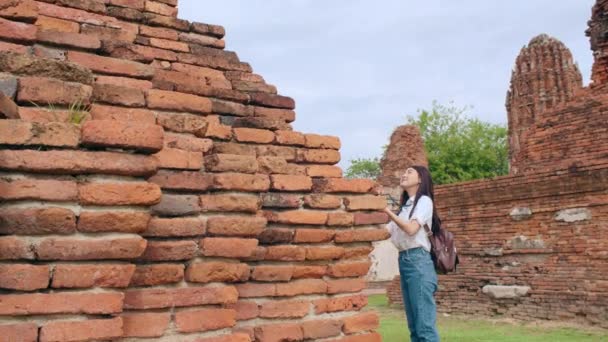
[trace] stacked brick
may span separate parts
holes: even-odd
[[[563,120],[558,113],[554,113],[550,110],[573,99],[577,91],[582,90],[582,77],[569,49],[560,41],[545,34],[541,34],[530,41],[520,52],[516,60],[512,75],[506,103],[509,127],[510,174],[517,174],[527,167],[529,129],[538,123],[542,123],[545,119],[554,120]],[[551,113],[550,117],[545,116],[547,112]]]
[[[608,219],[608,116],[604,69],[600,40],[605,38],[605,1],[597,1],[590,24],[591,39],[596,58],[592,87],[577,90],[580,76],[562,45],[544,36],[535,38],[518,59],[509,100],[509,127],[523,133],[519,150],[514,151],[516,171],[510,175],[492,179],[438,186],[435,190],[436,205],[445,227],[455,234],[462,262],[458,272],[440,277],[437,298],[440,310],[444,312],[504,316],[525,320],[565,320],[608,327],[608,240],[604,237]],[[528,97],[518,95],[517,88],[545,79],[545,89],[563,88],[561,92],[548,93],[532,86]],[[401,304],[399,280],[395,279],[387,289],[391,303]],[[540,67],[542,63],[544,72],[529,74]],[[546,108],[550,100],[552,109]]]
[[[345,180],[339,167],[339,138],[294,132],[289,123],[295,120],[294,100],[281,96],[233,52],[224,50],[223,27],[178,20],[175,0],[53,0],[45,1],[13,0],[0,4],[0,266],[0,336],[19,341],[157,340],[214,342],[279,341],[380,341],[377,314],[361,310],[368,302],[362,291],[370,264],[371,242],[386,238],[383,196],[378,196],[376,183],[366,180]]]

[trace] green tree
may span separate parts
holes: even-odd
[[[436,184],[445,184],[493,177],[508,174],[508,162],[507,129],[505,125],[486,123],[474,118],[467,117],[465,113],[468,108],[457,108],[452,105],[444,106],[434,102],[431,110],[421,110],[417,117],[407,116],[407,123],[419,126],[429,162],[429,168]]]
[[[420,110],[416,117],[408,116],[405,122],[419,127],[423,140],[429,163],[429,167],[435,184],[445,184],[493,177],[508,174],[508,161],[507,130],[506,125],[491,124],[466,116],[467,107],[463,108],[458,108],[452,105],[446,106],[433,102],[432,110]],[[350,161],[350,165],[345,172],[345,178],[377,178],[381,172],[378,158],[359,158]]]
[[[381,172],[379,158],[359,158],[350,160],[350,164],[345,173],[345,178],[364,178],[375,179],[379,176]]]

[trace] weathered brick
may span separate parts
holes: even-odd
[[[45,77],[52,78],[69,82],[75,82],[89,85],[93,83],[93,76],[90,70],[74,64],[52,59],[44,58],[33,56],[28,53],[24,54],[6,52],[0,54],[0,67],[3,71],[17,75],[30,75],[38,77]]]
[[[311,177],[337,178],[342,178],[342,172],[341,168],[337,166],[327,165],[312,165],[306,167],[306,174]],[[340,191],[335,191],[338,192]],[[367,191],[362,191],[365,192]]]
[[[361,196],[346,196],[344,199],[344,204],[347,210],[351,211],[360,210],[381,210],[387,207],[387,203],[386,198],[382,196],[366,195]]]
[[[150,261],[171,261],[188,260],[194,258],[198,253],[198,246],[196,242],[192,241],[148,241],[146,249],[142,257],[143,260]]]
[[[355,295],[351,296],[347,296],[327,298],[319,299],[313,302],[315,309],[315,313],[318,314],[345,311],[357,311],[363,308],[368,304],[368,300],[366,295]]]
[[[377,313],[373,312],[367,312],[352,316],[341,319],[344,321],[343,332],[349,334],[363,331],[367,331],[377,329],[379,326],[379,318]]]
[[[201,251],[202,255],[210,257],[242,258],[248,257],[252,255],[258,246],[258,239],[224,238],[205,238],[200,241]]]
[[[95,77],[95,84],[100,85],[112,85],[118,87],[117,89],[122,90],[126,90],[130,88],[137,90],[145,90],[153,88],[153,83],[147,80],[143,80],[125,77],[113,76],[106,76],[100,75]],[[137,95],[137,101],[140,102],[140,93],[133,93]],[[142,92],[141,94],[141,99],[146,100]]]
[[[157,38],[149,38],[149,44],[154,47],[156,47],[162,49],[171,50],[181,52],[189,52],[190,50],[189,45],[185,43],[176,41]]]
[[[161,191],[158,185],[146,182],[105,183],[83,183],[78,186],[79,198],[79,203],[87,205],[99,205],[103,206],[120,205],[153,205],[159,203],[161,199]]]
[[[287,122],[291,122],[295,121],[295,112],[292,110],[272,108],[262,107],[255,107],[254,113],[256,117],[263,117],[267,118],[283,120]],[[301,142],[304,144],[304,141]],[[299,145],[300,143],[296,144]]]
[[[20,102],[28,103],[32,102],[44,104],[71,105],[75,103],[81,103],[85,105],[89,103],[92,93],[92,87],[90,86],[73,82],[66,82],[55,79],[40,77],[21,77],[19,83],[19,89],[17,99]]]
[[[282,281],[287,281],[291,280],[293,274],[294,268],[293,266],[286,266],[264,265],[255,266],[251,275],[251,279],[257,281],[273,282]]]
[[[216,37],[217,38],[222,38],[225,34],[225,30],[222,26],[206,24],[204,23],[193,22],[191,26],[191,31],[195,32]]]
[[[132,233],[141,233],[147,229],[150,218],[150,214],[146,212],[132,211],[84,211],[80,213],[77,226],[78,231],[90,233],[109,232]]]
[[[78,146],[80,139],[80,130],[78,126],[68,123],[53,122],[49,123],[26,122],[21,120],[9,120],[0,120],[0,144],[13,145],[42,145],[58,147],[74,147]]]
[[[327,293],[329,294],[358,292],[364,289],[366,285],[364,278],[349,278],[347,279],[342,279],[328,280],[326,281],[327,287]]]
[[[40,293],[28,294],[10,294],[0,295],[0,315],[14,315],[18,316],[25,315],[48,314],[108,314],[117,313],[122,310],[122,305],[123,293],[96,293],[74,292],[66,293],[54,293],[44,294]]]
[[[231,286],[217,286],[207,287],[162,288],[143,289],[129,290],[125,291],[124,304],[124,309],[149,309],[177,307],[218,304],[223,304],[236,303],[238,298],[238,293],[235,287]]]
[[[334,193],[338,192],[353,193],[367,193],[371,191],[375,186],[375,182],[371,180],[365,179],[351,179],[329,178],[322,178],[313,180],[313,191],[318,192]]]
[[[215,282],[243,282],[248,280],[250,272],[249,266],[247,264],[226,262],[196,262],[189,265],[186,271],[186,279],[191,282],[198,282],[202,283]]]
[[[236,102],[219,100],[217,99],[212,99],[212,108],[214,113],[221,114],[226,114],[240,116],[248,116],[253,115],[253,108]],[[221,73],[220,74],[222,78],[219,78],[214,75],[208,77],[212,78],[210,82],[217,83],[211,86],[218,87],[229,87],[231,90],[230,82],[225,79]],[[242,118],[230,118],[233,119],[233,126],[235,126]],[[236,126],[239,127],[248,127],[246,126]]]
[[[214,188],[220,190],[248,191],[257,192],[267,191],[270,187],[270,181],[267,175],[256,174],[252,175],[248,174],[227,172],[214,175]]]
[[[240,142],[263,143],[262,144],[272,143],[274,140],[274,134],[272,131],[259,129],[249,128],[234,128],[234,136],[237,141]]]
[[[145,5],[145,11],[159,14],[165,16],[173,16],[173,17],[177,16],[177,8],[174,6],[170,6],[163,3],[154,1],[146,0]]]
[[[384,240],[388,238],[390,233],[385,229],[371,229],[342,230],[337,232],[336,231],[335,242],[338,243],[363,242]]]
[[[282,175],[270,175],[272,189],[282,191],[309,191],[312,187],[312,181],[310,177],[306,176]]]
[[[85,239],[79,238],[45,238],[34,246],[39,260],[91,260],[114,259],[130,259],[138,257],[144,252],[146,245],[146,240],[140,237],[129,237],[103,238],[89,238]]]
[[[252,156],[248,156],[229,154],[213,154],[205,157],[204,163],[207,170],[214,172],[231,172],[254,173],[258,170],[258,166],[256,158]]]
[[[296,323],[282,323],[280,324],[264,325],[260,326],[256,326],[254,330],[256,340],[267,342],[294,341],[298,341],[303,340],[303,333],[301,325]]]
[[[314,339],[325,338],[340,335],[343,325],[342,321],[338,320],[315,320],[313,321],[306,321],[302,323],[303,334],[305,339]]]
[[[57,4],[62,5],[69,7],[72,7],[84,10],[88,12],[105,13],[106,9],[105,5],[103,1],[98,1],[94,0],[90,1],[76,0],[57,0]]]
[[[152,212],[162,216],[181,216],[195,214],[201,212],[198,196],[190,195],[173,195],[163,194],[160,203],[151,207]]]
[[[178,331],[186,333],[214,330],[231,327],[236,324],[236,311],[233,309],[198,309],[196,310],[179,311],[175,313],[175,321]]]
[[[234,236],[255,237],[266,227],[267,221],[265,218],[252,216],[216,216],[212,217],[209,217],[207,223],[207,232],[210,234],[224,236]]]
[[[244,284],[240,284],[236,285],[238,292],[238,296],[241,298],[248,298],[263,297],[274,296],[276,293],[276,284],[252,283],[246,283]]]
[[[84,123],[82,127],[82,145],[95,146],[114,147],[132,149],[148,152],[155,152],[160,151],[163,147],[163,130],[160,126],[153,124],[147,124],[136,122],[113,120],[91,120]]]
[[[304,197],[304,203],[306,207],[318,209],[336,209],[340,207],[342,203],[341,198],[337,196],[321,194],[311,194],[313,195],[308,195]]]
[[[148,65],[120,59],[89,54],[75,51],[69,51],[67,57],[69,61],[86,67],[98,73],[112,75],[126,76],[138,78],[149,79],[154,75],[154,68]]]
[[[30,42],[36,40],[36,26],[24,23],[16,22],[0,18],[0,38],[12,41],[17,41]]]
[[[152,237],[170,237],[193,236],[201,235],[205,234],[206,228],[206,221],[201,218],[194,218],[190,217],[180,218],[163,218],[153,217],[150,221],[147,229],[140,235]]]
[[[90,112],[91,118],[94,120],[110,120],[127,121],[133,123],[138,123],[152,125],[156,123],[156,119],[153,112],[145,109],[137,108],[127,108],[110,106],[98,104],[92,104]]]
[[[259,316],[262,318],[299,318],[303,317],[307,315],[310,307],[310,302],[306,301],[298,300],[281,300],[277,301],[269,301],[261,303]]]
[[[284,174],[289,173],[289,167],[287,162],[284,158],[280,157],[263,156],[258,158],[257,159],[259,167],[259,172],[267,174]]]
[[[188,151],[172,148],[165,147],[160,151],[153,155],[156,159],[160,168],[193,170],[200,170],[203,166],[203,158],[202,153]]]
[[[260,197],[256,195],[238,194],[214,194],[210,195],[204,195],[200,196],[202,211],[214,211],[223,212],[230,211],[228,212],[237,211],[256,213],[260,209],[261,205]]]
[[[286,228],[266,228],[258,237],[260,243],[265,245],[280,244],[288,244],[292,242],[294,234],[293,230]]]
[[[209,124],[208,118],[190,114],[178,113],[157,113],[157,118],[158,124],[162,126],[167,130],[182,133],[191,133],[198,137],[205,137]]]
[[[35,256],[31,244],[28,240],[20,238],[13,236],[0,236],[0,260],[7,260],[30,259],[34,259]]]
[[[325,260],[340,259],[344,254],[344,248],[340,247],[332,246],[326,246],[322,247],[306,247],[306,260]],[[330,268],[331,271],[331,265]]]
[[[291,98],[279,95],[270,94],[264,93],[251,93],[251,102],[258,105],[286,109],[295,109],[295,101]]]
[[[256,152],[258,156],[266,156],[283,157],[287,161],[295,161],[296,157],[296,151],[294,147],[287,146],[265,145],[257,145],[256,148]]]
[[[363,276],[367,274],[372,264],[368,261],[363,262],[344,262],[330,265],[328,269],[328,275],[335,277],[352,277]]]
[[[255,318],[259,316],[259,311],[258,304],[254,301],[247,301],[239,300],[237,303],[228,305],[225,307],[229,309],[234,309],[236,312],[236,320],[240,321],[241,320],[247,320]]]
[[[151,90],[153,89],[147,91],[146,97],[149,108],[199,113],[211,113],[211,101],[207,98],[189,94],[159,90]]]
[[[66,341],[66,337],[72,341],[109,340],[121,337],[123,333],[123,320],[119,317],[109,319],[93,319],[81,321],[57,321],[45,323],[40,331],[40,342],[53,342]]]
[[[77,33],[80,31],[80,27],[78,23],[71,21],[49,17],[41,15],[36,19],[35,25],[41,30],[61,32]]]
[[[369,246],[360,246],[358,247],[347,248],[346,247],[345,252],[343,259],[359,259],[363,257],[367,258],[369,254],[373,251],[373,247]]]
[[[230,142],[215,142],[213,148],[213,153],[217,153],[245,155],[256,156],[256,151],[255,146],[247,144],[242,144]]]
[[[144,16],[142,12],[138,10],[130,8],[109,6],[107,10],[107,14],[113,17],[129,21],[134,21],[138,22],[143,20]]]
[[[332,240],[336,232],[332,230],[320,229],[296,229],[294,239],[294,243],[317,243],[328,242]]]
[[[276,193],[263,193],[262,196],[262,206],[266,208],[299,208],[301,203],[301,196],[297,195]]]
[[[174,30],[169,29],[161,27],[155,27],[143,25],[139,25],[139,34],[143,36],[159,38],[171,40],[178,40],[178,33]]]
[[[294,279],[307,278],[322,278],[326,274],[327,266],[295,266],[293,276]]]
[[[222,49],[225,47],[225,41],[217,38],[204,35],[200,35],[195,33],[180,33],[179,38],[182,41],[186,42],[200,45],[205,46],[210,46]]]
[[[164,142],[165,146],[171,148],[175,148],[188,151],[197,152],[202,152],[204,153],[210,151],[213,146],[213,141],[210,139],[203,139],[184,134],[164,133]]]
[[[171,171],[161,170],[152,177],[148,179],[149,182],[157,184],[163,189],[178,190],[201,191],[205,191],[211,188],[213,184],[213,175],[199,172],[187,171]]]
[[[58,180],[30,178],[24,178],[22,179],[0,179],[0,199],[5,201],[14,200],[31,200],[54,201],[75,201],[78,197],[76,182],[69,180]]]
[[[338,212],[332,212],[328,214],[327,226],[350,226],[354,224],[354,216],[352,213]]]
[[[13,98],[8,96],[1,91],[0,92],[0,117],[5,118],[13,119],[22,118],[19,112],[19,108],[13,100]],[[1,45],[0,48],[1,50]]]
[[[119,264],[99,264],[95,265],[87,264],[59,264],[54,267],[53,276],[51,287],[56,288],[81,288],[98,287],[121,288],[128,287],[132,276],[135,270],[135,265]]]
[[[171,318],[170,313],[127,313],[120,316],[123,321],[123,337],[138,337],[142,338],[147,337],[159,337],[163,335],[167,329]]]
[[[137,32],[136,29],[131,29],[123,27],[109,27],[94,25],[85,23],[81,24],[80,33],[96,37],[101,40],[101,48],[103,49],[105,44],[109,41],[116,42],[134,42],[137,36]],[[112,15],[117,12],[114,12],[115,8],[109,8],[113,11]]]
[[[54,234],[70,234],[75,232],[76,224],[76,218],[74,213],[68,209],[54,207],[44,208],[17,208],[5,207],[0,210],[0,234],[31,235]]]
[[[267,247],[267,251],[265,256],[265,260],[286,261],[301,261],[305,260],[306,253],[306,249],[302,247],[297,246],[285,245],[281,245],[277,246],[271,246]]]
[[[302,163],[309,163],[328,164],[332,165],[337,163],[340,161],[341,157],[339,152],[335,150],[329,149],[298,149],[296,152],[296,161]]]
[[[184,264],[150,264],[148,265],[137,265],[130,282],[128,286],[150,286],[175,283],[182,281],[184,277]]]
[[[326,136],[314,134],[305,134],[305,146],[309,148],[337,149],[336,150],[340,149],[341,145],[339,138],[334,136]]]
[[[33,342],[38,342],[38,327],[36,323],[17,323],[15,324],[8,324],[0,325],[0,334],[6,341]]]
[[[10,52],[18,54],[25,54],[29,53],[29,47],[24,45],[8,43],[6,42],[0,42],[0,51],[5,52]]]
[[[15,264],[2,264],[0,267],[0,288],[21,291],[30,291],[48,288],[50,273],[49,266],[45,265]]]
[[[148,175],[155,172],[157,167],[155,158],[148,156],[109,152],[67,151],[41,151],[25,150],[16,151],[4,150],[0,152],[0,169],[31,172],[70,174],[88,174],[92,173],[137,176]]]
[[[372,213],[355,213],[354,220],[354,224],[357,225],[386,224],[385,223],[389,222],[389,218],[387,214],[382,212],[376,212]]]
[[[48,31],[44,30],[38,30],[36,36],[37,41],[53,45],[69,47],[92,50],[98,50],[101,46],[101,42],[97,37],[90,35],[77,33],[67,32]]]
[[[140,89],[119,85],[95,83],[93,89],[93,100],[97,102],[126,106],[127,107],[144,107],[146,103],[145,101],[144,92]]]
[[[235,333],[227,335],[197,339],[196,342],[251,342],[250,334],[238,332],[239,333]]]
[[[301,210],[290,210],[288,211],[275,212],[269,211],[265,211],[264,213],[267,218],[269,222],[274,222],[288,224],[300,224],[319,225],[323,225],[327,222],[328,218],[328,213],[323,211]]]

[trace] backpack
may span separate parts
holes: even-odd
[[[445,229],[440,229],[438,234],[434,234],[428,225],[425,223],[424,228],[429,238],[431,245],[431,256],[437,273],[441,274],[445,274],[456,271],[456,268],[459,263],[459,259],[456,248],[453,234]]]

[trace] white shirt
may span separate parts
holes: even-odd
[[[399,251],[418,247],[422,247],[430,253],[431,247],[430,241],[424,228],[424,224],[427,224],[432,230],[433,203],[429,196],[423,195],[419,199],[411,219],[409,215],[413,207],[413,203],[415,196],[410,197],[407,201],[398,217],[406,222],[410,222],[410,220],[415,220],[420,224],[420,228],[415,234],[411,236],[405,232],[393,221],[389,222],[386,227],[391,236],[390,240]]]

